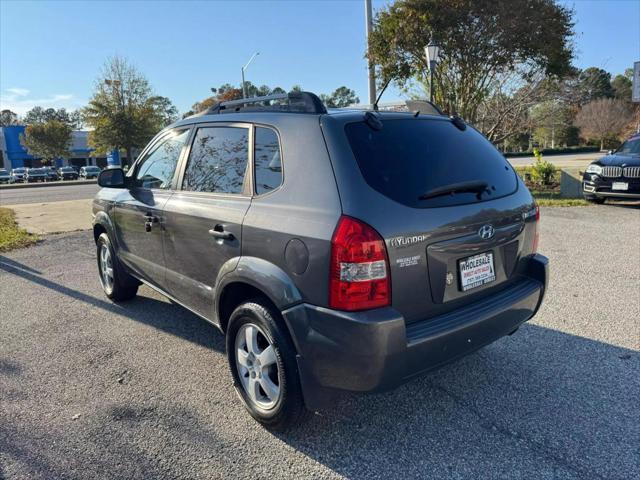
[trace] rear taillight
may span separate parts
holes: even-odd
[[[332,239],[329,294],[329,304],[331,308],[350,311],[370,309],[390,305],[391,289],[387,254],[384,240],[372,227],[352,217],[342,216],[339,221]]]
[[[538,246],[539,242],[539,231],[540,211],[539,207],[536,202],[535,207],[535,215],[534,234],[534,238],[532,248],[532,253],[537,253]]]

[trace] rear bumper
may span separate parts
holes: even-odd
[[[454,311],[407,326],[401,314],[390,307],[355,313],[341,312],[302,303],[284,311],[283,315],[298,351],[298,364],[307,407],[313,409],[321,408],[329,390],[334,389],[363,392],[383,391],[393,388],[416,376],[462,357],[512,332],[536,313],[543,299],[548,279],[548,259],[541,254],[529,258],[527,276],[496,294]]]

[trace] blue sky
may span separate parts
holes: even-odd
[[[22,114],[34,105],[73,108],[82,107],[91,95],[95,80],[106,57],[116,54],[125,56],[147,76],[158,94],[170,97],[182,113],[195,102],[207,96],[210,88],[227,82],[240,84],[240,68],[256,50],[261,52],[247,71],[247,79],[255,83],[289,88],[296,83],[316,93],[328,93],[342,84],[353,88],[364,102],[367,96],[363,0],[323,1],[229,1],[199,2],[143,1],[135,2],[113,1],[24,1],[0,0],[0,105]],[[599,66],[617,75],[640,59],[640,0],[588,0],[561,2],[576,9],[575,41],[578,53],[575,63],[577,67]],[[400,99],[400,92],[391,88],[382,101]],[[374,9],[382,7],[389,2],[374,0]]]

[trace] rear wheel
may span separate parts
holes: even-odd
[[[136,296],[139,284],[133,277],[123,270],[118,261],[107,233],[102,233],[99,237],[97,243],[97,255],[98,269],[101,283],[104,291],[107,297],[115,301],[121,301],[128,300]]]
[[[295,350],[287,333],[276,320],[280,315],[265,303],[258,299],[241,305],[232,313],[227,331],[227,355],[236,390],[245,407],[256,420],[271,429],[282,430],[295,424],[304,412],[304,406],[297,366]]]

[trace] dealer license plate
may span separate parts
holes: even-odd
[[[493,253],[489,252],[468,257],[459,261],[459,277],[461,280],[461,287],[464,292],[481,286],[496,280],[494,264]]]
[[[626,182],[613,182],[612,185],[612,190],[624,190],[624,191],[628,190],[628,183]]]

